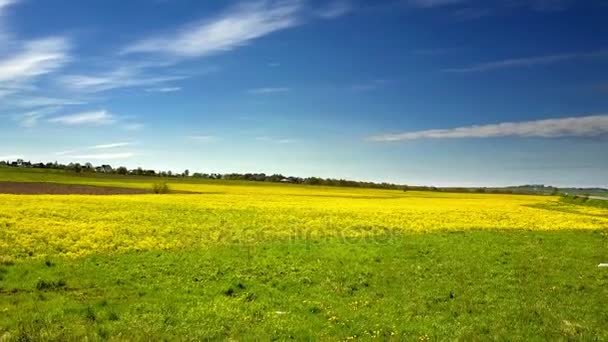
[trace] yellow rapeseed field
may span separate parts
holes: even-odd
[[[425,232],[435,230],[508,229],[543,230],[588,229],[608,229],[608,210],[564,204],[557,197],[535,196],[469,194],[447,194],[443,193],[273,185],[248,186],[244,185],[174,184],[173,189],[203,192],[198,194],[107,196],[64,195],[0,195],[0,256],[15,257],[42,257],[50,255],[76,256],[115,253],[136,250],[165,250],[198,247],[211,243],[255,242],[273,239],[319,239],[327,236],[376,238],[405,231]]]

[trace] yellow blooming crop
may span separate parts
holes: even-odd
[[[209,243],[254,242],[272,239],[315,239],[331,236],[346,237],[374,237],[406,231],[422,232],[436,230],[501,229],[551,230],[566,229],[608,229],[608,210],[564,204],[554,197],[506,195],[464,194],[314,187],[269,184],[255,185],[186,184],[171,184],[172,189],[202,192],[198,194],[105,196],[0,195],[0,256],[25,257],[41,257],[47,255],[79,256],[100,253],[117,253],[135,250],[179,249],[204,246]]]

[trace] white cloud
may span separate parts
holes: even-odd
[[[277,138],[265,136],[260,136],[262,137],[256,137],[256,140],[266,142],[277,144],[289,144],[294,143],[297,141],[293,139],[283,138]]]
[[[353,7],[350,1],[342,0],[335,0],[326,7],[317,12],[318,16],[325,19],[331,19],[339,17],[344,15],[352,11]]]
[[[121,153],[107,153],[95,154],[75,155],[65,156],[70,159],[87,160],[107,160],[124,159],[128,159],[136,155],[132,152],[125,152]]]
[[[7,41],[9,36],[8,32],[6,32],[4,27],[3,26],[3,15],[7,7],[17,2],[13,0],[0,0],[0,43]]]
[[[140,66],[124,66],[108,72],[96,75],[69,75],[61,77],[58,82],[70,90],[86,92],[100,92],[118,88],[122,88],[155,85],[167,82],[179,80],[186,78],[186,76],[173,75],[161,76],[150,76],[144,75]]]
[[[69,115],[56,117],[49,119],[49,122],[61,124],[70,126],[81,125],[100,125],[111,124],[116,122],[116,117],[112,114],[104,110],[99,111],[85,112]]]
[[[78,152],[78,150],[66,150],[64,151],[56,152],[53,154],[61,156],[71,154]]]
[[[179,87],[161,87],[159,88],[154,88],[146,89],[147,92],[164,92],[162,93],[171,92],[176,92],[181,90],[183,88]]]
[[[15,0],[0,0],[0,13],[2,13],[3,9],[16,2]]]
[[[291,90],[291,88],[285,87],[264,87],[260,88],[256,88],[248,90],[248,93],[253,94],[270,94],[287,92]]]
[[[188,136],[188,139],[198,142],[211,142],[217,140],[217,137],[210,135],[196,135],[192,136]]]
[[[144,128],[145,126],[144,124],[140,123],[125,123],[120,127],[123,129],[127,131],[138,131]]]
[[[132,143],[128,142],[119,142],[117,143],[101,144],[88,147],[91,149],[111,149],[115,148],[124,147],[132,145]]]
[[[31,108],[53,106],[81,105],[86,104],[86,102],[77,100],[43,97],[32,96],[30,97],[21,97],[10,101],[10,104],[16,107],[21,108]]]
[[[604,134],[608,134],[608,115],[592,115],[594,116],[573,117],[554,119],[549,119],[521,122],[506,122],[497,124],[479,125],[446,129],[436,129],[390,134],[383,134],[369,137],[368,140],[380,142],[403,141],[422,139],[451,139],[474,138],[515,137],[528,137],[547,138],[570,137],[596,137]]]
[[[515,67],[528,67],[538,65],[544,65],[567,61],[570,60],[585,58],[590,58],[608,56],[608,51],[597,51],[599,52],[583,53],[561,54],[522,58],[508,59],[492,62],[475,64],[471,66],[460,68],[451,68],[443,70],[446,72],[460,73],[477,72],[489,71],[499,69]]]
[[[281,30],[289,28],[298,24],[297,15],[302,6],[300,0],[284,0],[282,1],[259,1],[241,4],[233,8],[224,14],[210,20],[190,24],[172,33],[155,37],[148,38],[135,43],[125,49],[123,53],[160,53],[180,57],[201,57],[235,49],[248,43],[253,40]]]
[[[30,41],[25,43],[21,51],[5,59],[0,59],[0,82],[13,82],[18,83],[42,75],[50,73],[64,66],[70,59],[68,53],[69,45],[64,38],[56,37],[48,38]]]
[[[40,120],[47,116],[56,112],[62,108],[60,107],[50,107],[27,112],[17,116],[17,120],[22,127],[30,128],[36,126]]]

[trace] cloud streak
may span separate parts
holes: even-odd
[[[386,142],[407,141],[423,139],[454,139],[477,138],[518,137],[552,138],[567,137],[597,137],[608,133],[608,114],[607,114],[580,117],[573,117],[520,122],[507,122],[496,124],[478,125],[445,129],[436,129],[389,134],[382,134],[369,137],[367,140],[377,142]]]
[[[97,150],[102,149],[111,149],[115,148],[124,147],[132,145],[132,143],[128,142],[119,142],[117,143],[101,144],[88,147],[91,149]]]
[[[133,66],[129,67],[120,67],[106,73],[94,75],[68,75],[60,78],[58,83],[71,90],[85,92],[101,92],[114,89],[122,88],[157,85],[162,83],[184,79],[186,76],[173,75],[161,76],[147,76],[142,74],[142,68],[138,66]],[[172,91],[166,89],[180,90],[176,87],[170,88],[160,88],[166,91]]]
[[[353,5],[349,1],[341,0],[337,0],[332,2],[326,7],[317,12],[318,16],[324,19],[333,19],[345,15],[353,10]]]
[[[251,3],[244,3],[237,6],[217,17],[209,20],[192,23],[173,32],[155,37],[146,38],[131,45],[122,52],[126,54],[137,53],[159,53],[182,58],[189,58],[206,56],[232,50],[238,47],[245,45],[254,40],[272,33],[292,27],[299,23],[297,15],[301,8],[301,2],[297,0],[285,0],[281,1],[259,1]]]
[[[161,87],[159,88],[154,88],[146,89],[146,92],[156,92],[165,93],[181,91],[182,88],[180,87]]]
[[[287,92],[291,90],[291,88],[287,87],[263,87],[261,88],[256,88],[248,90],[247,92],[251,94],[259,94],[257,95],[267,94],[282,93]]]
[[[196,142],[211,142],[217,140],[217,138],[216,136],[208,135],[195,135],[191,136],[188,136],[188,140],[189,139]]]
[[[85,112],[74,114],[56,117],[52,118],[47,121],[54,123],[70,126],[87,125],[104,125],[111,124],[116,122],[116,117],[112,114],[104,110],[97,111]]]
[[[68,54],[69,46],[68,42],[63,38],[55,37],[41,39],[30,41],[25,43],[22,50],[18,53],[5,59],[0,61],[0,84],[3,82],[12,82],[17,83],[50,73],[59,69],[69,62],[70,58]]]
[[[277,144],[289,144],[297,142],[295,141],[297,140],[286,138],[277,138],[265,136],[260,136],[262,137],[256,137],[256,140],[259,141]]]
[[[608,56],[608,51],[596,51],[598,52],[584,53],[558,54],[524,58],[507,59],[485,63],[480,63],[461,68],[454,68],[444,69],[443,72],[458,73],[482,72],[515,67],[529,67],[539,65],[545,65],[572,60],[597,57]]]
[[[128,159],[136,155],[132,152],[125,152],[121,153],[107,153],[93,154],[77,155],[65,156],[70,159],[89,160],[111,160],[124,159]]]

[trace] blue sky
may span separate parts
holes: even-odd
[[[204,1],[194,0],[68,1],[0,0],[0,158],[121,165],[146,168],[214,172],[260,172],[432,185],[504,185],[539,183],[567,186],[608,186],[608,24],[608,1],[529,0],[397,0],[375,1],[352,0]]]

